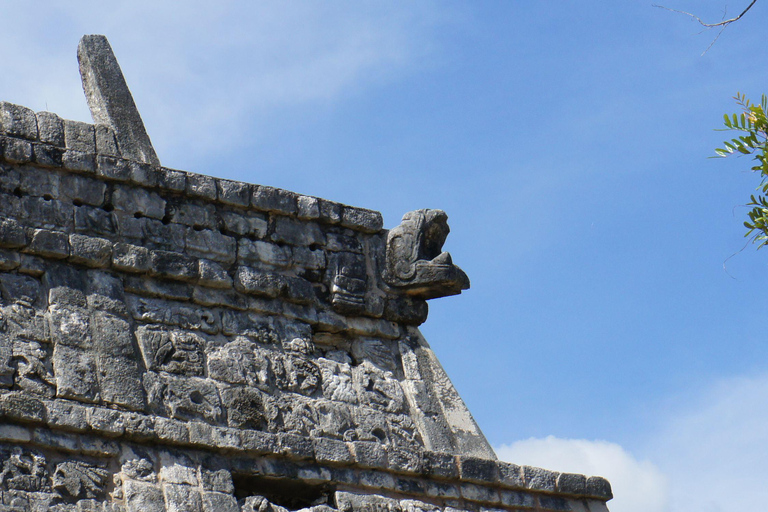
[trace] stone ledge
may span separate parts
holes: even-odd
[[[470,501],[498,504],[511,499],[505,490],[524,491],[581,498],[608,500],[612,498],[610,484],[605,478],[562,473],[526,466],[517,466],[497,461],[425,452],[420,460],[440,460],[439,466],[445,468],[439,475],[423,464],[411,470],[393,465],[394,458],[386,446],[379,446],[378,455],[372,457],[362,442],[346,442],[325,438],[313,438],[215,426],[197,421],[186,422],[100,407],[82,405],[65,400],[48,400],[23,397],[16,392],[3,392],[0,398],[0,441],[35,444],[73,453],[84,452],[84,442],[88,444],[87,451],[114,450],[118,439],[137,442],[264,456],[281,456],[273,464],[287,463],[304,464],[308,461],[315,461],[325,466],[348,469],[356,484],[411,494],[423,494],[429,491],[429,484],[422,489],[425,480],[435,482],[432,492],[455,493]],[[518,468],[524,481],[499,477],[511,467]],[[103,438],[104,447],[99,448],[97,440]],[[45,424],[52,430],[42,429]]]

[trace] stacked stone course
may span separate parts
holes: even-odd
[[[457,293],[469,286],[466,277],[441,249],[448,232],[445,213],[435,210],[411,212],[397,229],[385,231],[380,213],[281,190],[160,167],[151,146],[135,149],[119,123],[86,124],[0,101],[0,510],[27,511],[247,511],[416,510],[603,511],[611,493],[607,480],[499,462],[417,328],[427,317],[426,299]],[[103,52],[106,39],[83,39],[80,57],[86,64],[90,43]]]

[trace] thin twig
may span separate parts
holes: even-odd
[[[712,28],[720,26],[724,27],[738,20],[744,16],[753,6],[758,0],[752,0],[750,4],[736,17],[712,24],[705,23],[702,19],[695,15],[691,13],[685,11],[673,9],[664,6],[653,4],[653,6],[664,9],[669,11],[678,13],[686,15],[694,19],[706,28]]]
[[[706,49],[702,52],[701,56],[704,56],[712,47],[719,38],[727,26],[727,25],[721,28],[717,35],[712,41]]]

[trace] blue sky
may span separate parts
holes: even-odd
[[[432,301],[424,333],[498,454],[515,462],[603,474],[614,481],[613,512],[748,509],[766,495],[764,489],[768,387],[768,351],[761,291],[766,288],[768,252],[743,247],[744,203],[757,184],[748,159],[708,160],[726,135],[718,131],[723,113],[737,110],[731,98],[738,90],[758,99],[768,82],[758,58],[767,6],[760,2],[701,56],[717,33],[705,32],[687,17],[652,7],[651,1],[357,2],[74,2],[0,2],[4,28],[0,35],[0,99],[89,122],[74,51],[83,33],[104,33],[111,41],[162,163],[171,167],[284,188],[382,211],[386,227],[396,226],[405,211],[427,207],[446,210],[452,230],[445,247],[470,277],[473,288],[460,296]],[[718,21],[726,4],[720,0],[670,0],[666,5]],[[727,5],[732,16],[749,3]]]

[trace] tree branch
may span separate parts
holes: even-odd
[[[738,20],[744,16],[753,6],[758,0],[752,0],[750,4],[736,17],[712,24],[706,23],[700,18],[697,16],[688,12],[683,11],[669,8],[661,5],[653,4],[653,6],[664,9],[669,11],[678,13],[686,15],[694,19],[706,28],[712,28],[720,26],[724,27]]]

